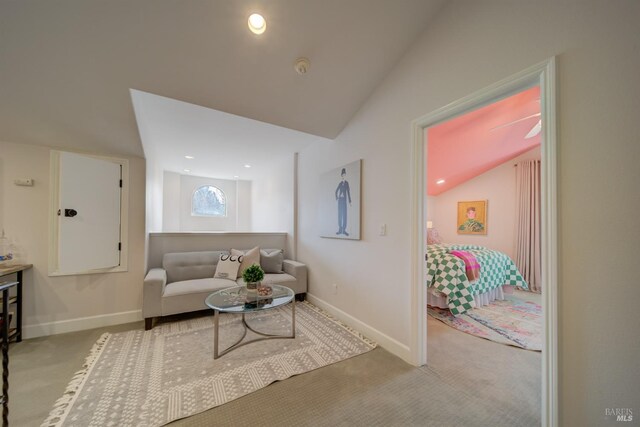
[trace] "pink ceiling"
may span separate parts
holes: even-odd
[[[427,170],[427,194],[435,196],[467,181],[539,145],[541,140],[541,134],[529,139],[524,138],[537,123],[540,117],[532,117],[504,127],[499,126],[536,114],[540,113],[540,91],[538,86],[527,90],[430,128],[427,132],[428,143]],[[435,183],[442,179],[446,181],[442,184]]]

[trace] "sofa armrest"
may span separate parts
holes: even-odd
[[[296,278],[299,285],[297,293],[306,293],[307,289],[307,266],[304,264],[296,261],[284,259],[283,264],[283,268],[284,272]]]
[[[162,306],[161,301],[167,281],[166,271],[161,268],[154,268],[149,271],[144,280],[143,293],[143,303],[142,312],[143,318],[149,318],[163,315],[162,314],[161,307]]]

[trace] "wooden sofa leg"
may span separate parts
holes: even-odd
[[[153,326],[153,318],[145,318],[145,331],[151,330]]]

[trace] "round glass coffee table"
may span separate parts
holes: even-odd
[[[271,296],[265,297],[257,297],[253,296],[247,297],[247,290],[246,286],[238,286],[222,289],[211,294],[206,298],[205,303],[207,306],[214,310],[214,328],[215,332],[214,343],[214,360],[231,351],[247,344],[269,339],[290,339],[295,338],[295,295],[294,291],[287,287],[280,285],[271,285],[273,291]],[[249,325],[246,321],[245,314],[248,313],[267,310],[282,306],[290,302],[292,305],[291,314],[292,318],[291,335],[286,335],[268,334],[256,330]],[[224,350],[220,352],[218,347],[219,341],[219,318],[221,312],[230,313],[242,314],[242,323],[244,330],[242,336],[233,344]],[[243,342],[248,329],[262,337]]]

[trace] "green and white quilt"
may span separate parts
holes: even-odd
[[[474,296],[491,290],[503,285],[512,285],[528,290],[528,285],[511,259],[506,254],[480,246],[473,245],[449,244],[427,245],[427,287],[433,287],[447,296],[449,309],[453,315],[459,315],[475,307]],[[471,284],[467,278],[465,271],[465,265],[463,260],[448,252],[454,250],[466,251],[475,256],[480,266],[480,278]]]

